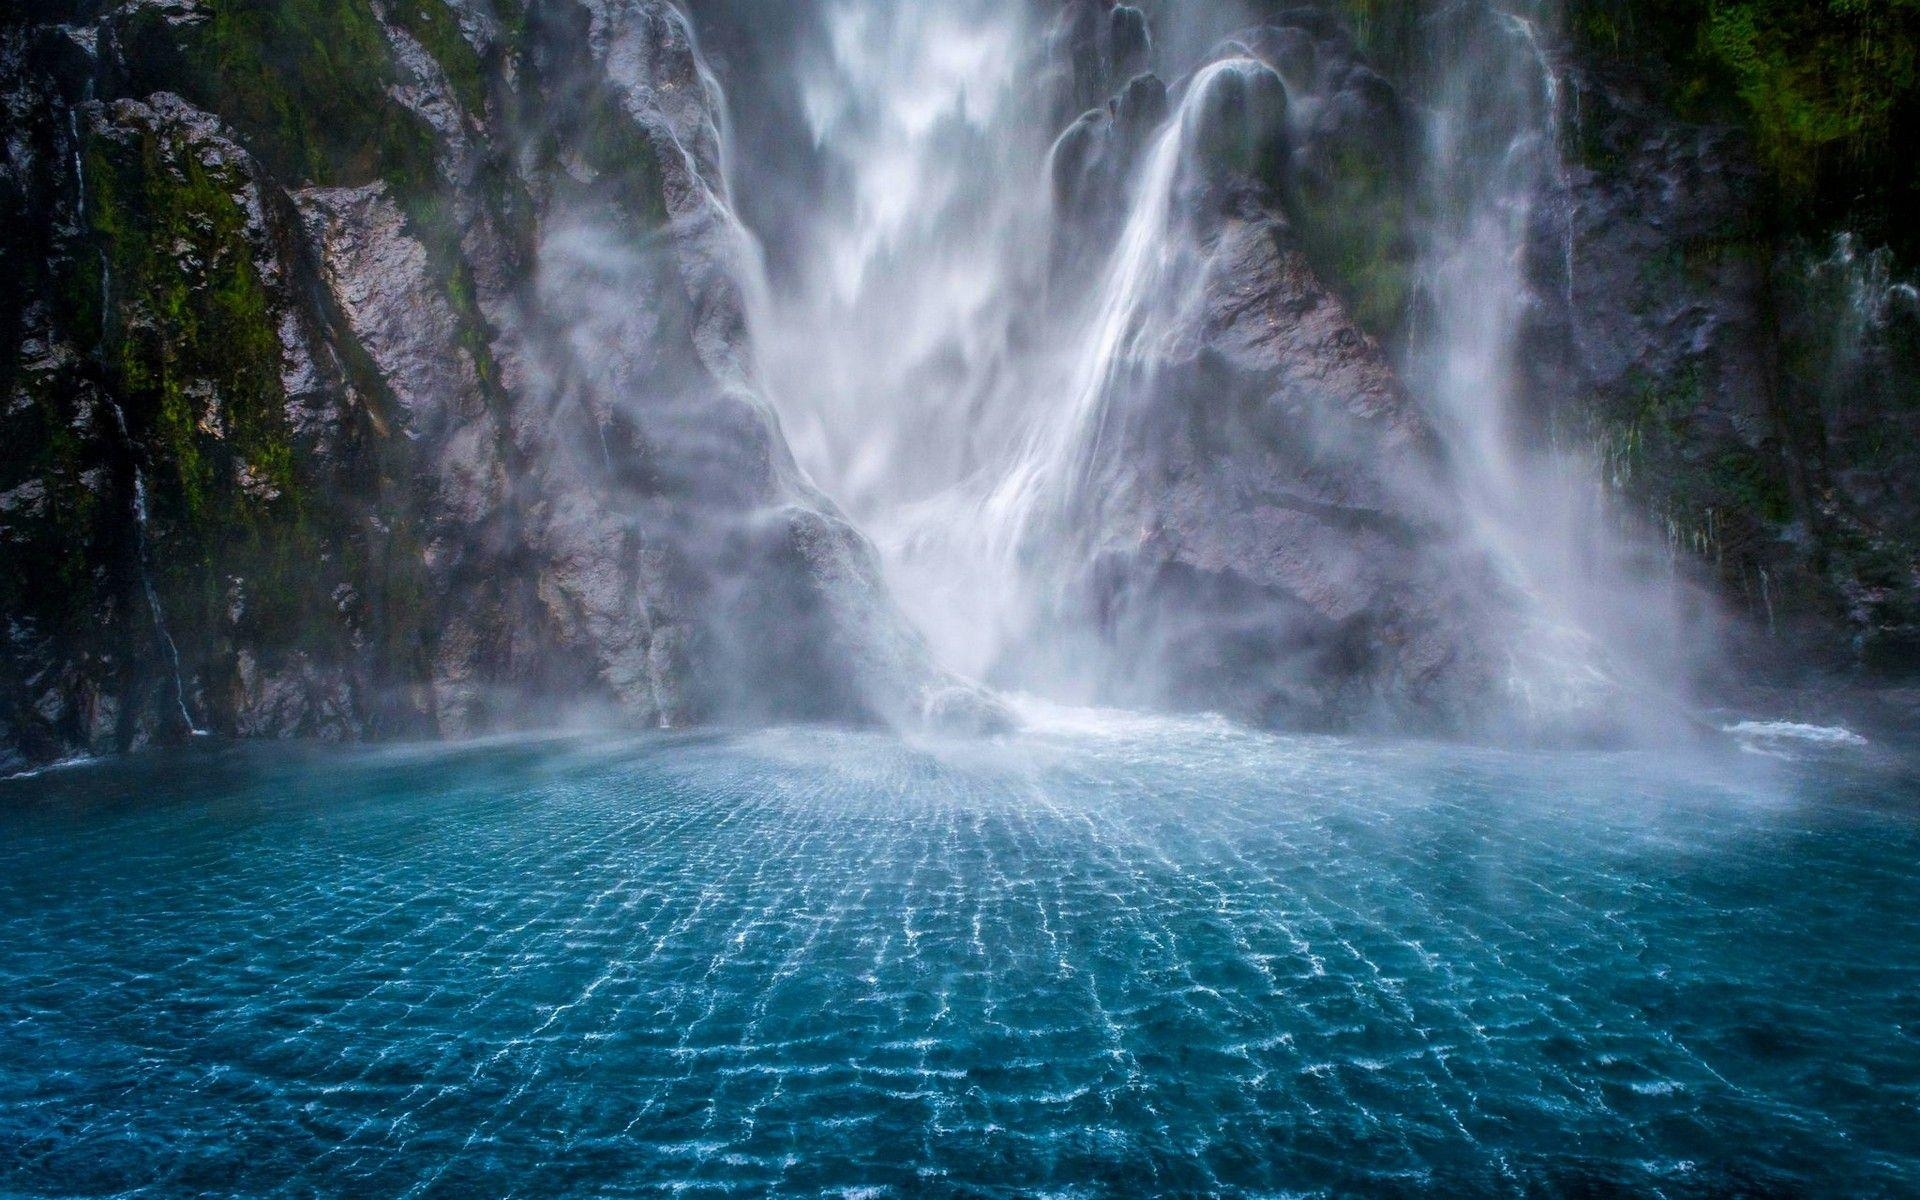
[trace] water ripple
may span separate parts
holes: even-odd
[[[1911,1194],[1920,1187],[1920,794],[1896,768],[1759,759],[1689,765],[1622,756],[1541,757],[1404,744],[1255,737],[1218,724],[1041,711],[1021,739],[994,745],[917,744],[827,730],[648,740],[567,740],[352,755],[203,749],[188,758],[78,769],[0,785],[0,1193],[11,1195],[1595,1195]]]

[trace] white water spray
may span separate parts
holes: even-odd
[[[1150,371],[1206,286],[1210,250],[1187,229],[1181,191],[1203,99],[1227,75],[1271,69],[1243,56],[1203,63],[1178,90],[1171,114],[1131,160],[1124,218],[1098,272],[1064,293],[1047,278],[1047,163],[1037,118],[1047,108],[1026,85],[1040,40],[1033,13],[1014,0],[973,0],[942,6],[823,0],[826,52],[801,66],[806,122],[841,186],[801,223],[800,273],[755,315],[768,381],[805,469],[881,547],[893,590],[947,666],[983,679],[1043,621],[1090,548],[1075,505],[1099,502],[1098,465],[1121,394],[1151,391]],[[1536,9],[1471,7],[1468,37],[1433,33],[1436,86],[1425,102],[1430,211],[1438,214],[1421,265],[1434,322],[1415,337],[1410,374],[1453,463],[1461,514],[1526,608],[1525,631],[1512,639],[1511,691],[1545,719],[1606,704],[1611,689],[1670,690],[1670,664],[1684,660],[1676,586],[1625,572],[1593,463],[1523,442],[1516,416],[1540,398],[1520,395],[1518,357],[1534,286],[1527,264],[1536,206],[1551,188],[1567,193],[1559,123],[1567,85],[1549,47],[1557,13],[1543,0]],[[1224,6],[1160,10],[1165,45],[1195,45],[1194,31],[1228,21]],[[1564,213],[1557,284],[1572,289],[1572,213]]]
[[[1246,59],[1209,64],[1189,83],[1183,104],[1138,158],[1127,217],[1104,267],[1088,285],[1056,286],[1047,277],[1051,216],[1046,188],[1051,131],[1036,119],[1046,108],[1030,83],[1046,39],[1026,6],[1006,0],[977,0],[953,6],[904,6],[879,0],[831,0],[824,8],[827,54],[803,72],[807,128],[845,173],[847,187],[813,214],[800,279],[760,312],[757,330],[769,381],[802,464],[881,548],[895,593],[946,666],[981,679],[1045,608],[1069,506],[1085,487],[1112,393],[1131,369],[1154,358],[1164,323],[1152,320],[1199,283],[1201,258],[1181,234],[1176,192],[1193,135],[1195,102],[1224,74],[1266,69]]]
[[[1087,483],[1087,468],[1097,452],[1110,401],[1125,372],[1157,359],[1167,323],[1148,320],[1149,307],[1176,311],[1194,296],[1203,263],[1176,223],[1180,220],[1177,192],[1201,107],[1215,82],[1227,75],[1267,71],[1265,66],[1248,58],[1232,58],[1205,66],[1190,83],[1180,106],[1155,140],[1140,170],[1126,225],[1094,294],[1095,301],[1064,403],[1038,409],[1019,450],[984,503],[988,541],[1001,556],[1012,556],[1049,516],[1057,517]]]
[[[1019,643],[1060,597],[1061,579],[1087,550],[1076,516],[1100,488],[1095,473],[1118,401],[1131,388],[1146,388],[1185,312],[1201,299],[1208,257],[1187,229],[1182,194],[1204,108],[1217,83],[1230,76],[1249,77],[1270,69],[1249,58],[1231,58],[1206,65],[1188,82],[1180,102],[1139,161],[1123,228],[1091,295],[1080,326],[1067,341],[1076,348],[1070,372],[1054,400],[1039,392],[1012,453],[972,482],[984,492],[940,512],[942,526],[923,532],[921,545],[940,544],[944,569],[961,560],[976,579],[969,626],[989,635],[977,652],[983,662]]]
[[[1439,215],[1424,253],[1423,276],[1436,320],[1415,339],[1413,374],[1453,458],[1465,513],[1526,607],[1527,627],[1515,640],[1509,686],[1531,716],[1549,725],[1564,715],[1609,706],[1608,694],[1622,688],[1679,705],[1686,665],[1701,653],[1671,554],[1658,573],[1635,568],[1601,484],[1601,468],[1578,448],[1530,445],[1515,424],[1523,410],[1544,411],[1553,399],[1522,393],[1519,355],[1536,284],[1528,266],[1535,209],[1549,190],[1567,194],[1560,124],[1565,82],[1543,39],[1558,17],[1551,0],[1526,8],[1451,9],[1436,19],[1467,22],[1436,37],[1435,92],[1427,100],[1430,207]],[[1561,272],[1571,308],[1573,265],[1571,213],[1562,213]]]

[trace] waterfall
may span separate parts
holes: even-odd
[[[792,228],[762,233],[791,259],[784,283],[756,314],[756,339],[768,386],[802,467],[868,534],[882,553],[892,591],[946,665],[977,678],[990,667],[992,639],[981,630],[1003,589],[972,549],[982,482],[1013,453],[1037,396],[1056,389],[1062,356],[1043,317],[1048,228],[1045,158],[1052,134],[1036,116],[1030,85],[1039,71],[1044,39],[1035,15],[1020,0],[964,0],[936,5],[880,0],[822,0],[817,9],[818,40],[796,66],[798,126],[779,140],[810,142],[817,172],[832,185],[782,215]],[[788,195],[796,168],[739,157],[739,194]]]
[[[1189,80],[1181,106],[1138,154],[1126,215],[1104,265],[1084,282],[1047,278],[1053,214],[1047,188],[1054,130],[1040,88],[1047,42],[1035,11],[1017,0],[967,0],[951,5],[901,5],[888,0],[823,0],[819,43],[798,67],[803,124],[840,185],[798,219],[794,275],[756,314],[756,336],[769,387],[803,468],[872,537],[882,553],[892,588],[945,665],[969,677],[985,677],[1049,601],[1050,583],[1068,548],[1062,521],[1094,461],[1111,395],[1134,363],[1152,356],[1153,314],[1196,279],[1198,257],[1180,234],[1177,194],[1198,98],[1225,74],[1266,69],[1248,59],[1210,63]],[[789,185],[764,164],[735,161],[740,194],[783,190]]]
[[[1543,39],[1559,18],[1552,0],[1519,9],[1471,4],[1446,9],[1430,19],[1431,91],[1426,97],[1428,210],[1437,213],[1422,255],[1422,279],[1434,318],[1414,339],[1409,372],[1450,450],[1464,512],[1527,607],[1526,627],[1513,642],[1510,687],[1523,706],[1548,723],[1561,713],[1605,705],[1605,694],[1618,687],[1678,702],[1688,665],[1701,654],[1700,631],[1689,625],[1684,584],[1670,569],[1650,573],[1634,564],[1635,545],[1608,514],[1600,467],[1577,449],[1532,444],[1522,432],[1527,417],[1549,412],[1560,397],[1527,394],[1520,365],[1525,323],[1537,300],[1529,265],[1534,211],[1549,190],[1567,191],[1560,121],[1565,86]],[[1573,251],[1571,213],[1565,213],[1559,249],[1572,318]]]
[[[1041,284],[1047,217],[1042,165],[1048,136],[1021,101],[1042,42],[1023,4],[1007,0],[901,5],[895,0],[821,0],[821,46],[798,66],[799,124],[786,140],[810,139],[829,189],[810,198],[791,235],[805,247],[791,267],[792,281],[760,314],[757,342],[797,455],[811,476],[884,544],[902,507],[953,487],[1005,444],[1009,417],[1023,406],[1013,313],[1025,307]],[[743,192],[784,194],[791,186],[763,164],[745,163]]]
[[[1047,271],[1055,221],[1050,128],[1038,12],[1017,0],[905,6],[886,0],[820,0],[818,39],[797,41],[800,122],[812,140],[810,172],[831,182],[782,212],[770,239],[789,264],[752,317],[768,385],[804,470],[876,541],[893,591],[945,664],[964,675],[1029,685],[1005,660],[1067,607],[1065,590],[1106,538],[1147,538],[1151,530],[1095,531],[1116,421],[1161,399],[1153,364],[1187,352],[1214,265],[1214,248],[1182,202],[1209,93],[1275,70],[1237,41],[1200,53],[1242,16],[1229,4],[1159,9],[1155,68],[1173,80],[1171,111],[1121,156],[1117,214],[1097,261],[1064,281]],[[1548,398],[1522,394],[1519,354],[1534,295],[1535,211],[1550,191],[1568,198],[1560,121],[1568,90],[1550,42],[1559,20],[1550,0],[1509,8],[1469,0],[1428,20],[1426,89],[1413,98],[1425,132],[1422,212],[1433,214],[1418,261],[1429,320],[1412,337],[1403,372],[1452,463],[1449,505],[1522,603],[1507,685],[1521,704],[1545,714],[1600,707],[1616,685],[1674,691],[1671,664],[1684,661],[1677,584],[1636,576],[1630,547],[1615,543],[1594,463],[1528,442],[1523,431]],[[733,160],[737,195],[793,195],[793,165]],[[1574,301],[1571,209],[1562,214],[1555,281]],[[1302,438],[1340,440],[1343,416],[1301,411]],[[1117,140],[1123,116],[1116,101],[1073,127]],[[1188,48],[1189,61],[1165,61],[1168,46]]]
[[[1055,333],[1068,352],[1061,359],[1022,363],[1026,405],[1012,424],[1016,434],[998,453],[944,493],[915,505],[900,517],[908,536],[893,543],[898,575],[920,581],[923,617],[948,634],[934,638],[956,668],[974,675],[990,674],[1001,655],[1044,617],[1064,555],[1079,544],[1069,529],[1071,508],[1086,487],[1114,390],[1131,366],[1150,354],[1150,307],[1181,289],[1194,273],[1175,225],[1178,177],[1189,138],[1193,98],[1202,95],[1213,77],[1251,65],[1242,61],[1210,65],[1189,90],[1186,104],[1156,137],[1139,170],[1128,217],[1083,314],[1073,326]]]
[[[1129,390],[1149,390],[1152,365],[1166,348],[1173,317],[1194,302],[1207,267],[1207,254],[1188,230],[1181,196],[1204,109],[1220,81],[1271,73],[1270,68],[1251,58],[1233,57],[1207,64],[1188,81],[1180,101],[1139,162],[1121,232],[1099,277],[1078,334],[1074,365],[1056,402],[1034,404],[1017,449],[990,477],[978,512],[965,522],[987,567],[988,596],[997,598],[998,638],[1013,644],[1046,613],[1058,590],[1055,578],[1075,565],[1068,558],[1085,552],[1085,540],[1074,528],[1100,490],[1096,471],[1115,406]]]
[[[1019,451],[985,501],[987,538],[1001,555],[1010,557],[1049,515],[1056,517],[1085,485],[1113,393],[1131,363],[1152,360],[1154,347],[1147,342],[1157,330],[1148,316],[1149,305],[1177,304],[1197,276],[1196,256],[1178,228],[1177,192],[1181,168],[1193,138],[1196,116],[1215,81],[1227,75],[1266,71],[1264,65],[1244,57],[1209,64],[1190,82],[1181,105],[1156,138],[1140,170],[1126,224],[1102,276],[1064,404],[1039,409]]]

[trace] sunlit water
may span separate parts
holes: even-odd
[[[0,787],[0,1195],[1441,1195],[1894,1196],[1920,1190],[1920,787],[1873,748],[1772,737],[1761,752],[1683,764],[1632,755],[1538,756],[1431,746],[1255,736],[1213,724],[1056,713],[999,745],[937,746],[827,730],[359,753],[209,747],[170,761],[58,771]]]

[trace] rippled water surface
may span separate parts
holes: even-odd
[[[1920,1195],[1920,797],[1904,771],[1853,746],[1680,764],[1633,756],[1528,756],[1427,746],[1261,738],[1207,723],[1058,715],[1000,746],[941,747],[828,731],[348,753],[213,750],[173,761],[59,771],[0,788],[0,1195],[1429,1195]]]

